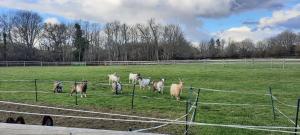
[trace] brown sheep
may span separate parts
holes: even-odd
[[[70,95],[72,96],[73,93],[78,92],[76,93],[80,92],[81,96],[81,98],[82,98],[84,94],[84,97],[86,97],[87,85],[87,81],[84,81],[82,82],[74,84],[76,85],[72,87]]]

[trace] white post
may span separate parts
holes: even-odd
[[[283,60],[283,69],[285,69],[285,57]]]
[[[273,67],[273,59],[271,57],[271,70]]]
[[[23,61],[24,63],[23,64],[25,68],[25,61]]]

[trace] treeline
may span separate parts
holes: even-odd
[[[225,42],[225,40],[216,39],[216,40],[212,39],[208,41],[200,43],[199,48],[200,54],[199,58],[265,58],[269,57],[280,58],[296,58],[300,57],[300,33],[297,34],[290,31],[286,30],[275,36],[255,43],[249,39],[244,40],[239,42],[234,41],[230,41]]]
[[[286,31],[272,38],[256,43],[248,39],[241,42],[229,41],[226,44],[225,40],[215,39],[201,42],[199,45],[192,45],[184,36],[182,29],[177,25],[170,24],[164,25],[158,23],[151,19],[144,24],[140,24],[130,25],[116,21],[104,24],[93,23],[81,21],[76,21],[69,23],[61,23],[57,24],[49,23],[44,23],[42,17],[37,13],[29,11],[16,11],[0,15],[0,60],[28,60],[51,61],[91,61],[114,60],[126,61],[129,60],[161,60],[184,59],[219,58],[233,58],[256,57],[296,57],[300,55],[300,50],[299,43],[300,35],[292,32]]]

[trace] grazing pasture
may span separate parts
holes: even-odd
[[[294,125],[284,116],[279,113],[278,109],[292,120],[295,121],[296,105],[298,97],[300,97],[300,64],[291,64],[282,69],[280,65],[270,67],[268,63],[262,63],[253,65],[249,64],[203,64],[157,65],[106,66],[91,66],[83,67],[79,66],[53,67],[0,67],[0,100],[61,107],[108,112],[160,118],[175,119],[185,114],[185,102],[188,98],[190,86],[198,88],[209,88],[207,89],[201,89],[195,122],[231,125],[276,126],[293,127]],[[135,90],[134,109],[131,111],[131,96],[133,85],[122,85],[122,94],[118,95],[114,95],[108,82],[108,75],[115,72],[120,76],[120,82],[123,84],[128,84],[128,77],[129,73],[139,73],[143,76],[151,77],[151,80],[159,80],[164,77],[164,90],[163,94],[149,90],[141,90],[137,85]],[[55,125],[62,126],[123,130],[149,128],[160,124],[149,124],[133,122],[115,122],[99,120],[79,120],[71,118],[54,118]],[[223,127],[201,126],[190,126],[189,134],[226,134],[230,135],[237,134],[285,134],[283,133],[261,131]],[[0,109],[24,111],[31,112],[65,114],[92,116],[99,116],[72,112],[37,109],[18,106],[8,105],[0,103]],[[74,105],[74,96],[69,96],[74,81],[88,80],[87,93],[87,98],[81,98],[78,95],[78,105]],[[173,134],[183,134],[185,126],[171,124],[164,127],[144,132],[149,132]],[[178,77],[184,82],[184,88],[181,95],[180,102],[170,95],[170,84],[179,82]],[[63,93],[53,93],[53,83],[56,79],[62,81],[63,89]],[[277,100],[274,101],[275,106],[278,110],[274,110],[277,118],[273,120],[271,101],[269,94],[269,87],[271,87],[273,94]],[[28,124],[40,124],[39,117],[25,115],[24,117]],[[38,97],[38,101],[35,103],[35,88],[34,79],[37,79]],[[9,116],[15,114],[0,113],[0,121],[4,121]],[[7,81],[9,80],[32,80],[30,81]],[[288,106],[281,103],[289,104],[294,106]]]

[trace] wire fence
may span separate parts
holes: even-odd
[[[4,101],[0,101],[1,104],[7,104],[25,106],[44,108],[76,112],[98,114],[122,117],[120,118],[91,117],[81,116],[63,115],[38,113],[17,111],[11,110],[6,110],[2,109],[0,112],[7,113],[12,113],[30,115],[47,115],[55,117],[71,118],[100,120],[115,121],[133,122],[150,123],[156,123],[161,125],[136,130],[133,132],[142,132],[156,129],[161,128],[167,126],[171,124],[179,125],[198,126],[206,126],[219,127],[234,128],[250,130],[261,131],[273,132],[284,133],[291,133],[298,134],[298,132],[294,132],[289,130],[294,130],[299,128],[295,121],[295,116],[294,118],[288,115],[282,110],[278,107],[282,106],[287,107],[294,110],[297,106],[286,103],[271,94],[263,93],[241,92],[237,90],[226,90],[206,88],[194,87],[189,87],[190,91],[186,96],[188,96],[187,101],[178,101],[183,103],[189,102],[189,112],[175,119],[157,118],[132,115],[118,114],[101,112],[82,110],[53,107],[20,103]],[[195,108],[194,110],[195,104],[203,105],[216,106],[220,106],[227,107],[225,106],[247,107],[260,107],[271,108],[272,105],[268,104],[237,103],[214,102],[196,101],[196,98],[191,98],[194,96],[199,94],[196,93],[199,89],[204,92],[207,91],[219,93],[233,94],[250,95],[265,97],[272,97],[277,104],[275,106],[275,111],[284,117],[292,125],[296,125],[296,127],[272,126],[253,126],[241,125],[219,124],[204,123],[194,122],[195,115],[197,113]],[[0,93],[24,93],[47,94],[52,93],[49,89],[41,88],[34,90],[25,90],[26,86],[23,90],[1,90]],[[0,87],[3,82],[7,83],[9,82],[16,83],[16,82],[24,84],[29,83],[29,86],[32,87],[34,82],[43,82],[48,84],[52,84],[55,80],[0,80]],[[145,95],[136,94],[133,96],[143,99],[164,100],[163,102],[179,102],[174,100],[170,100],[169,98],[159,97],[153,97]],[[88,82],[96,86],[100,85],[101,86],[110,87],[110,85],[106,83],[102,82]],[[117,95],[115,95],[104,93],[97,93],[97,96],[101,97],[105,96],[109,97],[113,97]],[[182,121],[181,118],[191,115],[190,119],[187,121]],[[61,82],[72,84],[75,82],[70,80],[66,80]],[[132,93],[126,93],[119,96],[132,96]],[[133,84],[123,84],[124,86],[133,87]],[[185,130],[184,133],[188,133],[188,130]]]

